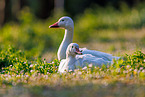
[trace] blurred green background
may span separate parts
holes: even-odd
[[[62,40],[64,33],[64,29],[49,29],[49,25],[55,23],[60,17],[65,16],[70,16],[74,20],[75,28],[74,37],[73,42],[79,43],[80,47],[87,47],[87,48],[101,51],[117,55],[121,55],[125,53],[129,53],[133,52],[137,49],[145,50],[145,0],[32,0],[0,0],[0,45],[2,49],[6,46],[11,45],[18,49],[25,50],[27,57],[40,57],[44,58],[49,61],[55,58],[57,58],[56,55],[57,50]]]

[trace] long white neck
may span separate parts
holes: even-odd
[[[66,50],[69,44],[72,43],[73,36],[73,32],[74,28],[73,27],[70,29],[65,29],[65,34],[62,42],[61,43],[61,44],[58,50],[57,55],[59,60],[67,58],[66,57]]]
[[[75,68],[75,64],[76,60],[75,56],[70,56],[66,58],[66,62],[65,65],[67,68],[67,70],[74,70]]]

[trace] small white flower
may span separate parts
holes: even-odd
[[[33,64],[32,64],[28,67],[33,67]]]
[[[2,71],[3,74],[5,71]]]
[[[73,75],[76,75],[76,73],[73,73]]]
[[[128,65],[127,64],[127,68],[130,68],[132,66]]]
[[[140,67],[140,70],[144,69],[142,68],[144,67]]]
[[[30,72],[33,72],[35,70],[30,70]]]
[[[29,77],[29,75],[24,75],[27,77]]]
[[[129,71],[132,71],[132,69],[129,69]]]
[[[137,72],[137,69],[135,69],[134,72]]]
[[[123,73],[127,73],[129,72],[124,70]]]
[[[77,72],[79,70],[75,69],[74,72]]]
[[[50,63],[53,64],[54,64],[54,62]]]
[[[91,68],[93,65],[94,64],[91,64],[87,65]]]
[[[83,73],[80,71],[77,73],[80,75]]]
[[[47,74],[50,74],[48,71]]]
[[[38,73],[39,77],[41,74],[42,73]]]
[[[68,71],[70,72],[74,71],[72,70],[72,69]]]
[[[15,76],[18,77],[20,77],[20,75]]]
[[[11,75],[8,75],[9,78],[11,78]]]
[[[9,75],[6,74],[3,76],[7,77]]]
[[[82,68],[82,70],[86,70],[88,68],[86,66]]]
[[[8,78],[4,79],[7,80],[8,80]]]
[[[25,70],[21,70],[20,73],[23,73],[24,71]]]

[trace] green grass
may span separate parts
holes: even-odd
[[[85,68],[76,70],[74,72],[70,72],[63,74],[61,74],[57,73],[59,62],[58,60],[53,60],[53,62],[49,63],[48,64],[45,60],[41,60],[40,58],[34,60],[30,60],[25,57],[25,53],[21,54],[21,52],[9,46],[6,50],[4,49],[1,50],[1,55],[0,59],[2,64],[3,62],[5,66],[2,66],[1,70],[0,81],[1,91],[0,95],[4,96],[12,97],[25,95],[26,96],[32,96],[39,97],[43,95],[45,97],[50,96],[54,96],[58,97],[62,96],[74,96],[78,97],[83,95],[87,97],[87,95],[91,97],[95,95],[99,96],[100,97],[105,97],[109,95],[112,96],[118,97],[127,96],[142,97],[144,96],[144,92],[145,72],[145,54],[140,51],[133,52],[135,53],[133,54],[124,56],[124,60],[120,58],[119,62],[114,60],[114,64],[110,66],[95,67],[91,65],[89,65]],[[3,51],[7,52],[8,53],[3,53]],[[82,92],[77,92],[77,91],[81,91]],[[131,91],[129,90],[132,89]]]
[[[131,9],[126,7],[119,11],[111,7],[103,8],[96,6],[96,7],[88,9],[81,15],[79,15],[74,18],[75,26],[74,40],[73,41],[78,43],[82,47],[87,47],[87,48],[105,52],[115,55],[124,57],[124,60],[115,61],[111,66],[93,67],[89,65],[85,68],[62,74],[57,73],[59,62],[56,58],[56,53],[60,43],[63,37],[64,31],[63,29],[49,29],[48,26],[54,23],[60,18],[50,17],[45,21],[37,19],[27,8],[22,11],[18,17],[18,23],[12,22],[8,23],[0,29],[0,96],[9,97],[66,97],[89,97],[131,97],[145,97],[144,89],[145,91],[145,56],[144,52],[145,48],[145,25],[144,27],[145,21],[145,8],[139,6],[136,8]]]

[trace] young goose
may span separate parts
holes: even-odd
[[[58,71],[61,73],[63,73],[70,70],[74,71],[73,70],[78,68],[82,68],[90,64],[94,65],[95,66],[99,66],[99,67],[103,65],[103,64],[106,65],[112,64],[111,63],[111,61],[106,61],[102,58],[99,58],[90,54],[85,54],[81,55],[82,53],[79,49],[79,45],[75,43],[70,43],[67,48],[66,53],[66,59],[61,60]]]

